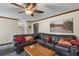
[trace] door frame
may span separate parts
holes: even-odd
[[[36,34],[39,32],[39,23],[35,23],[34,25],[33,23],[33,33]],[[37,32],[34,31],[38,30],[37,31]],[[36,28],[36,29],[35,30],[35,28]]]

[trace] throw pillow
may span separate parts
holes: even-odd
[[[51,40],[53,39],[49,37],[47,40],[49,42],[53,41]]]
[[[72,47],[69,45],[57,43],[59,44],[56,45],[61,46],[67,48]]]
[[[64,41],[72,42],[71,41],[71,39],[67,38],[65,38]]]
[[[63,44],[69,45],[72,46],[72,44],[70,42],[62,40],[59,40],[58,43]]]
[[[23,37],[16,37],[16,41],[21,42],[26,42],[26,39]]]
[[[27,36],[25,37],[26,41],[27,42],[32,42],[34,38],[31,36]]]
[[[52,38],[48,36],[46,38],[45,36],[45,40],[48,42],[51,42],[52,40]]]
[[[72,41],[70,42],[74,45],[79,45],[79,41]]]
[[[35,39],[31,36],[26,36],[25,38],[26,40],[30,40],[31,38],[31,40]]]

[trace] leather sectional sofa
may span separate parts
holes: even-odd
[[[16,37],[21,36],[22,37],[29,36],[29,34],[27,35],[28,34],[22,35],[15,35],[14,38],[14,47],[16,52],[19,53],[22,51],[23,51],[23,47],[26,46],[30,45],[34,43],[38,43],[37,42],[45,47],[49,49],[54,50],[56,51],[58,55],[63,56],[74,56],[79,54],[78,48],[79,47],[74,45],[68,48],[64,47],[58,45],[58,41],[62,39],[63,37],[63,39],[66,38],[70,38],[76,40],[76,37],[73,35],[61,35],[49,34],[43,33],[39,33],[39,34],[35,36],[36,35],[30,34],[31,35],[34,37],[35,41],[36,42],[25,42],[21,43],[18,45],[17,46],[18,42],[16,42]],[[52,38],[52,41],[50,42],[47,41],[46,38],[48,36]]]
[[[62,38],[65,39],[66,38],[70,38],[76,40],[76,37],[73,35],[59,35],[49,34],[41,33],[39,34],[41,38],[42,39],[38,39],[38,42],[44,46],[52,50],[55,50],[56,51],[58,55],[65,56],[71,56],[75,55],[73,56],[78,55],[79,51],[78,50],[78,46],[76,46],[74,45],[68,48],[64,47],[58,45],[58,41]],[[54,39],[50,42],[47,42],[45,39],[45,37],[47,37],[48,36],[52,38]],[[73,48],[72,49],[72,47],[73,47]],[[70,49],[71,49],[71,50],[70,51]]]
[[[22,37],[23,38],[27,36],[34,36],[31,34],[24,34],[22,35],[15,35],[14,34],[13,39],[14,51],[16,51],[17,54],[22,53],[20,52],[24,51],[24,47],[27,46],[32,45],[30,44],[36,43],[36,41],[30,42],[20,42],[15,39],[18,37]]]

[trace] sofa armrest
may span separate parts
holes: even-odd
[[[77,53],[79,53],[79,46],[75,45],[74,45],[70,47],[70,52],[71,56],[77,56]]]

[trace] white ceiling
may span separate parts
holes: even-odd
[[[38,9],[42,10],[43,11],[45,12],[42,14],[38,14],[40,13],[35,14],[33,17],[24,13],[20,14],[18,14],[18,12],[24,10],[16,6],[12,5],[9,3],[0,3],[0,16],[3,16],[15,18],[26,21],[32,21],[39,20],[46,17],[51,16],[65,12],[72,10],[77,9],[79,8],[79,3],[38,3]],[[20,3],[20,5],[24,5],[22,4]]]

